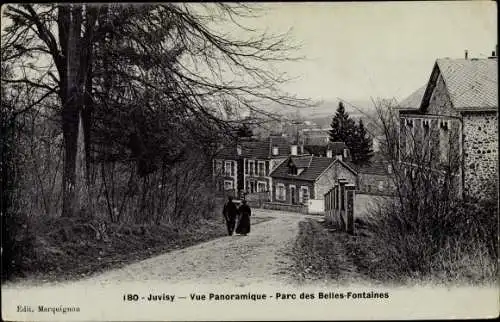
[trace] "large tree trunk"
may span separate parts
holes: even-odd
[[[61,76],[61,83],[65,83],[62,95],[62,123],[64,143],[64,163],[63,186],[63,202],[62,215],[68,217],[75,215],[78,208],[76,194],[77,189],[76,166],[76,159],[79,128],[80,110],[78,94],[79,90],[77,82],[77,75],[79,68],[78,50],[77,46],[79,42],[81,26],[81,19],[77,18],[78,10],[72,6],[67,8],[62,14],[65,15],[64,20],[67,26],[67,36],[66,41],[61,40],[61,46],[66,48],[65,53],[66,72],[63,79]]]
[[[65,65],[60,72],[61,81],[62,121],[64,144],[63,204],[62,215],[68,217],[75,216],[81,209],[81,203],[86,202],[88,211],[92,212],[92,202],[90,184],[90,152],[89,147],[92,106],[91,94],[92,86],[92,70],[91,61],[94,26],[97,18],[97,8],[85,8],[85,32],[82,37],[83,17],[83,5],[61,5],[59,9],[59,21],[61,51],[65,60]]]

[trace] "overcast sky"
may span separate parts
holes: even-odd
[[[310,2],[270,3],[262,4],[264,15],[260,18],[249,20],[248,25],[274,33],[283,32],[291,28],[294,39],[303,44],[300,54],[306,57],[305,61],[287,64],[286,71],[293,76],[300,76],[298,80],[285,86],[284,89],[294,94],[316,100],[335,100],[339,98],[350,100],[368,100],[372,97],[403,99],[427,82],[434,62],[438,57],[463,58],[465,49],[469,50],[469,57],[485,58],[489,56],[497,43],[497,10],[495,1],[426,1],[424,2],[356,2],[334,3],[324,2],[314,3]]]
[[[460,1],[446,2],[428,1],[430,2],[320,3],[269,3],[267,14],[255,21],[255,25],[267,27],[271,31],[283,31],[292,26],[294,38],[303,43],[302,54],[307,56],[309,60],[289,65],[289,72],[295,75],[301,75],[301,79],[285,87],[288,91],[312,98],[330,100],[339,97],[352,100],[378,97],[402,99],[426,83],[436,58],[463,58],[465,49],[469,50],[469,57],[485,58],[489,56],[497,43],[497,32],[496,3],[492,1]]]

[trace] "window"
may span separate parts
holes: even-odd
[[[279,183],[276,187],[276,199],[279,200],[286,200],[286,192],[284,184]]]
[[[249,165],[249,175],[254,175],[255,173],[255,165],[254,160],[250,160],[248,161]]]
[[[448,128],[440,127],[439,141],[440,161],[444,163],[445,161],[446,163],[448,159],[449,149],[449,133],[447,129]]]
[[[272,155],[276,156],[277,155],[279,154],[279,151],[277,146],[273,146],[272,151]]]
[[[224,168],[225,177],[226,176],[234,176],[234,172],[233,163],[232,161],[225,161]]]
[[[224,180],[224,190],[232,190],[233,188],[233,181],[228,180]]]
[[[289,185],[290,197],[290,201],[292,204],[296,204],[297,202],[296,190],[296,186],[294,185]]]
[[[244,172],[246,176],[247,175],[249,174],[249,162],[246,158],[244,164],[245,170]]]
[[[405,124],[406,124],[405,129],[405,140],[406,156],[411,156],[414,152],[414,146],[415,140],[414,133],[413,120],[411,119],[406,119]]]
[[[289,165],[289,174],[292,175],[296,175],[298,174],[297,167],[295,165],[291,165],[290,167]]]
[[[257,185],[257,192],[263,192],[267,191],[267,186],[266,182],[259,181]]]
[[[302,203],[306,203],[309,199],[309,188],[306,186],[301,186],[299,193],[299,202]]]
[[[252,180],[248,182],[248,188],[247,188],[250,194],[251,193],[255,193],[256,191],[256,182]]]
[[[215,171],[217,174],[221,173],[222,169],[222,161],[220,160],[216,160],[215,167]]]
[[[264,176],[266,175],[265,170],[265,162],[263,161],[258,161],[258,175],[260,176]]]

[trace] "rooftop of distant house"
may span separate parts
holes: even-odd
[[[271,177],[275,178],[290,179],[309,181],[316,181],[334,162],[344,162],[338,159],[333,158],[310,156],[290,156],[288,160],[282,163],[271,173]],[[290,172],[291,167],[295,167],[297,170],[296,174]]]
[[[217,153],[216,157],[230,159],[234,159],[238,157],[243,157],[259,159],[265,159],[275,157],[287,157],[290,153],[290,146],[291,144],[289,140],[286,136],[270,136],[262,140],[248,140],[240,142],[231,146],[227,146],[223,148]],[[277,148],[277,155],[273,154],[273,148]],[[241,149],[241,154],[238,154],[238,145]]]

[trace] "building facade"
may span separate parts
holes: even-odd
[[[270,136],[264,140],[252,141],[245,141],[235,145],[221,149],[216,155],[213,161],[213,173],[218,191],[232,192],[236,197],[244,193],[258,193],[269,192],[272,186],[272,178],[269,174],[291,154],[297,155],[300,151],[299,147],[290,144],[286,136]]]
[[[400,123],[399,154],[400,162],[411,165],[426,162],[438,171],[452,170],[453,184],[459,195],[480,198],[496,193],[498,189],[498,89],[497,56],[484,59],[438,59],[435,63],[428,83],[417,106],[404,107],[399,111]]]
[[[323,200],[325,194],[340,177],[354,183],[357,179],[357,172],[339,158],[318,157],[309,155],[307,156],[290,156],[286,161],[281,163],[271,174],[273,184],[271,192],[273,202],[292,205],[307,204],[312,200]]]

